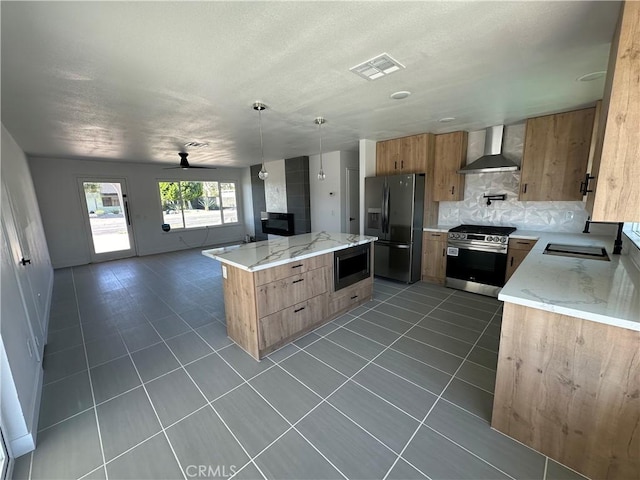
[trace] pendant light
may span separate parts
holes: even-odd
[[[259,123],[260,138],[261,154],[261,169],[257,176],[263,181],[268,178],[268,173],[265,167],[264,158],[263,143],[263,139],[261,117],[261,112],[267,108],[265,104],[261,102],[257,101],[252,105],[254,110],[258,111]]]
[[[326,176],[323,170],[322,147],[322,124],[326,123],[326,120],[322,117],[317,117],[313,122],[318,125],[319,136],[320,152],[320,169],[317,176],[319,181],[325,181]]]

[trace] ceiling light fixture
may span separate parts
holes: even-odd
[[[184,146],[190,148],[202,148],[210,146],[206,142],[192,141],[191,141],[186,143],[185,142]]]
[[[447,123],[451,122],[455,120],[455,117],[445,117],[438,120],[441,123]]]
[[[327,121],[322,117],[318,117],[314,119],[314,123],[318,125],[319,136],[320,152],[320,169],[317,176],[319,181],[325,181],[326,176],[323,170],[322,147],[322,130],[321,126]]]
[[[261,169],[257,176],[263,181],[268,178],[268,173],[265,167],[264,158],[263,143],[263,139],[261,117],[261,112],[267,108],[265,104],[257,100],[253,105],[254,110],[258,111],[259,125],[260,136],[261,158]]]
[[[607,72],[605,71],[595,71],[597,72],[593,72],[586,74],[585,74],[577,78],[576,80],[580,82],[588,82],[596,80],[601,78],[605,76]]]
[[[398,100],[404,99],[411,95],[411,92],[407,91],[399,91],[392,93],[390,96],[391,99]]]

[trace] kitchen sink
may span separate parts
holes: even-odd
[[[577,258],[610,261],[610,260],[605,248],[593,246],[573,245],[549,243],[542,254],[562,256]]]

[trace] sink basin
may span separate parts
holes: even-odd
[[[588,259],[610,261],[605,248],[593,246],[573,245],[549,243],[542,254]]]

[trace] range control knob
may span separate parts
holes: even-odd
[[[488,236],[487,235],[486,240],[490,242],[493,241],[494,238],[492,236]]]
[[[506,243],[507,241],[507,237],[501,237],[500,241],[502,242],[500,243]]]

